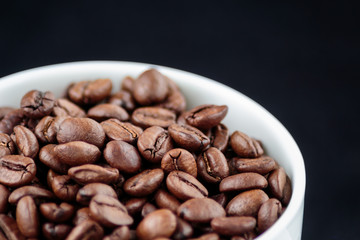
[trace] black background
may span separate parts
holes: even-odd
[[[353,3],[345,1],[339,3],[328,1],[316,1],[309,4],[265,1],[158,1],[65,1],[0,1],[0,77],[22,70],[45,65],[79,60],[117,60],[136,61],[164,65],[199,74],[221,82],[244,93],[262,105],[283,123],[296,140],[304,156],[307,174],[307,180],[303,234],[303,239],[359,239],[360,209],[358,170],[360,166],[359,151],[360,120],[358,95],[360,71],[359,58],[359,25],[355,17],[360,13]]]

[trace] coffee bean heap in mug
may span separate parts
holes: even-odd
[[[122,81],[120,90],[112,95],[112,80],[102,79],[73,83],[67,88],[65,97],[56,99],[53,93],[33,90],[23,95],[19,109],[0,107],[0,239],[127,239],[253,239],[266,230],[279,218],[290,201],[291,193],[291,182],[284,170],[275,160],[265,154],[260,142],[239,131],[231,133],[222,122],[229,108],[224,105],[201,105],[187,111],[185,98],[176,84],[154,68],[144,72],[135,79],[127,77]]]

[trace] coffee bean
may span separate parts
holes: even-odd
[[[171,237],[174,232],[175,232],[176,228],[176,217],[170,210],[164,209],[160,209],[162,210],[157,210],[147,215],[139,224],[136,229],[136,234],[139,239],[153,239],[161,237]]]
[[[6,114],[16,109],[12,107],[0,107],[0,121],[4,118]]]
[[[18,125],[24,125],[25,119],[26,118],[24,114],[22,109],[15,109],[15,110],[8,112],[3,118],[0,122],[0,133],[3,133],[10,134],[13,132],[13,128]]]
[[[48,181],[50,186],[56,197],[62,200],[63,201],[70,202],[75,200],[77,193],[80,188],[80,186],[73,181],[68,175],[59,175],[55,173],[51,170],[49,170],[48,177]]]
[[[141,215],[143,218],[152,212],[156,211],[157,210],[156,206],[148,202],[147,203],[146,202],[142,208],[141,213]]]
[[[124,141],[131,144],[135,144],[138,139],[138,137],[142,134],[143,130],[141,128],[134,125],[128,122],[121,122],[117,119],[110,119],[105,121],[101,122],[101,126],[102,126],[108,139],[113,140],[119,140]]]
[[[34,179],[36,172],[36,166],[34,162],[31,158],[18,155],[7,155],[0,158],[0,184],[10,187],[19,187],[25,185],[29,183]]]
[[[259,189],[265,188],[269,185],[265,177],[257,173],[253,173],[249,172],[250,173],[242,173],[234,175],[229,176],[223,179],[220,184],[219,187],[220,192],[235,191],[252,189],[261,188]]]
[[[136,105],[135,101],[132,96],[131,93],[125,90],[121,90],[112,95],[108,101],[108,103],[115,105],[116,105],[125,109],[129,112],[131,112],[135,109]]]
[[[261,190],[257,189],[253,190],[249,190],[241,193],[236,196],[230,201],[226,207],[226,212],[228,215],[243,216],[256,216],[261,205],[269,199],[269,198],[265,192]]]
[[[188,239],[193,235],[194,231],[191,225],[187,222],[177,216],[176,219],[176,229],[173,235],[172,236],[173,239],[178,240],[184,239]]]
[[[186,100],[184,96],[178,87],[173,81],[168,78],[166,78],[168,85],[169,92],[168,95],[165,100],[155,106],[166,108],[178,114],[182,113],[186,108]]]
[[[94,196],[99,194],[102,195],[106,195],[114,198],[118,198],[117,197],[116,193],[113,188],[106,184],[100,183],[91,183],[86,185],[80,189],[79,190],[76,197],[76,201],[84,205],[88,205],[90,201]]]
[[[66,143],[74,141],[83,141],[87,143],[92,144],[100,148],[104,145],[105,137],[105,133],[103,129],[99,123],[92,119],[88,118],[66,118],[60,125],[59,129],[57,133],[57,140],[60,144],[62,143]]]
[[[223,153],[218,149],[214,147],[211,147],[199,155],[198,159],[197,160],[197,166],[199,175],[207,182],[213,183],[217,183],[221,181],[223,179],[229,176],[229,169],[227,161]]]
[[[125,206],[116,199],[105,195],[97,195],[92,198],[89,206],[90,210],[91,216],[104,226],[109,227],[124,225],[130,225],[133,223],[133,219],[128,213]]]
[[[55,153],[54,150],[54,148],[58,145],[54,144],[48,144],[41,148],[39,154],[39,160],[48,167],[53,170],[60,173],[65,174],[67,173],[70,166],[67,164],[62,163]]]
[[[277,220],[280,217],[282,209],[282,206],[279,200],[275,199],[276,198],[271,198],[262,204],[259,210],[258,215],[258,228],[259,232],[263,232],[272,226]]]
[[[65,239],[72,229],[72,226],[64,224],[59,224],[55,225],[54,223],[44,223],[42,227],[42,232],[44,237],[49,240],[61,240]]]
[[[261,174],[266,174],[275,169],[276,165],[276,164],[275,160],[268,156],[260,156],[262,157],[252,159],[242,158],[233,158],[233,163],[235,168],[240,172],[255,172]]]
[[[9,196],[8,200],[10,204],[17,204],[20,199],[26,196],[29,196],[35,200],[35,201],[40,200],[48,200],[53,199],[55,198],[54,194],[50,191],[46,189],[40,187],[34,186],[24,186],[19,188],[18,188],[11,192]]]
[[[158,107],[141,107],[143,108],[139,108],[135,109],[131,116],[131,120],[134,124],[143,128],[147,128],[153,126],[159,126],[165,128],[169,127],[171,124],[175,123],[176,118],[176,114],[169,110],[164,108]]]
[[[39,150],[39,145],[37,139],[35,135],[32,131],[27,128],[23,126],[17,126],[12,130],[14,131],[10,136],[16,147],[19,154],[23,156],[31,158],[35,158]]]
[[[10,193],[10,192],[4,185],[0,184],[0,214],[2,213],[6,213],[8,206],[8,200]]]
[[[86,117],[86,114],[84,110],[77,105],[68,100],[64,98],[60,98],[56,100],[53,110],[53,112],[55,116],[74,117],[81,118]]]
[[[282,197],[281,201],[284,206],[287,206],[289,204],[291,197],[292,193],[292,189],[291,182],[290,178],[287,175],[286,180],[286,181],[283,192],[283,199]]]
[[[155,195],[154,200],[155,198],[156,205],[160,208],[165,208],[170,210],[174,212],[176,212],[177,208],[180,206],[180,202],[172,195],[166,191],[162,189],[159,189]]]
[[[96,222],[91,220],[86,220],[79,224],[74,227],[69,234],[66,239],[69,240],[101,240],[103,236],[104,232],[103,228]]]
[[[152,193],[157,190],[161,183],[164,177],[164,173],[162,169],[154,169],[150,170],[146,170],[132,177],[125,181],[124,186],[123,188],[125,192],[131,196],[140,197],[146,196]]]
[[[260,144],[257,140],[251,138],[247,135],[246,134],[239,131],[236,131],[231,135],[230,140],[230,144],[232,148],[239,157],[248,158],[255,158],[260,157],[263,153],[264,152]]]
[[[147,198],[130,198],[130,199],[126,201],[125,206],[127,210],[129,215],[133,216],[138,213],[142,211],[143,207],[146,203],[147,202]]]
[[[60,124],[68,117],[64,116],[54,117],[48,116],[44,116],[39,122],[36,126],[34,132],[37,138],[43,143],[57,143],[57,141],[56,136],[60,126]]]
[[[127,91],[131,93],[132,92],[134,87],[134,83],[135,79],[131,78],[133,77],[127,76],[126,77],[122,79],[121,84],[121,90],[123,90]]]
[[[0,214],[0,233],[5,233],[3,234],[7,237],[3,239],[16,240],[25,240],[26,238],[20,231],[18,226],[15,220],[12,218],[4,214]]]
[[[103,103],[105,104],[100,104],[93,107],[88,110],[87,115],[88,117],[100,122],[111,118],[117,119],[121,121],[126,121],[129,119],[129,115],[126,110],[119,106],[107,103]]]
[[[141,167],[141,158],[139,153],[137,149],[132,145],[126,142],[120,140],[116,141],[115,140],[107,143],[106,147],[103,152],[105,159],[110,166],[117,169],[121,172],[128,173],[132,174],[137,172]]]
[[[8,134],[4,133],[0,133],[0,157],[2,157],[6,155],[10,155],[15,153],[16,149],[15,148],[14,142],[13,142]]]
[[[55,100],[55,97],[53,93],[48,91],[47,92],[43,92],[35,90],[32,90],[27,93],[22,97],[20,105],[22,110],[23,110],[24,114],[30,118],[41,118],[51,113],[53,109]]]
[[[254,229],[256,225],[256,220],[254,217],[246,216],[242,216],[240,217],[218,217],[211,220],[211,226],[214,231],[221,235],[231,236],[234,235],[240,235],[245,233]]]
[[[103,240],[129,240],[130,238],[130,231],[128,227],[126,226],[122,226],[115,229],[114,230],[111,234],[103,238]]]
[[[187,112],[185,116],[185,119],[188,124],[192,126],[200,129],[207,130],[212,128],[219,124],[227,114],[228,108],[226,105],[220,105],[222,106],[206,104],[205,105],[201,105],[194,108]]]
[[[269,176],[268,179],[270,190],[273,195],[280,200],[283,198],[285,183],[286,185],[286,173],[284,169],[283,168],[279,168],[272,171]]]
[[[186,150],[184,149],[179,148],[175,148],[167,152],[163,157],[161,161],[161,167],[166,173],[170,173],[172,171],[177,170],[186,172],[195,177],[197,177],[197,167],[196,162],[192,154]]]
[[[84,221],[89,220],[91,220],[90,214],[90,209],[87,207],[83,207],[85,208],[81,208],[77,210],[73,219],[72,222],[74,225],[78,225]]]
[[[110,79],[98,79],[94,81],[84,81],[78,82],[72,85],[68,90],[68,95],[71,100],[77,104],[82,105],[87,105],[94,104],[100,102],[105,99],[110,95],[112,88],[112,83]]]
[[[84,185],[90,183],[98,182],[110,184],[116,182],[116,181],[119,177],[119,173],[118,169],[114,168],[105,168],[97,165],[91,164],[86,164],[79,166],[70,168],[68,171],[68,175],[75,181],[80,184]]]
[[[210,129],[210,145],[218,149],[223,152],[225,151],[228,146],[229,135],[229,131],[227,127],[223,124],[220,124]]]
[[[19,229],[24,236],[30,238],[36,238],[39,234],[39,229],[40,225],[39,220],[37,208],[34,201],[32,197],[28,196],[24,196],[26,197],[21,198],[18,203],[16,209],[16,221],[19,228]]]
[[[166,184],[169,191],[180,200],[187,200],[191,198],[203,198],[208,196],[208,190],[195,178],[191,175],[187,173],[180,171],[172,171],[168,176],[166,180]]]
[[[137,144],[139,150],[141,155],[147,160],[153,163],[160,163],[166,152],[167,152],[173,148],[173,143],[169,135],[168,131],[161,127],[157,126],[153,126],[146,129],[144,131],[139,137]]]
[[[39,208],[41,213],[45,218],[51,222],[60,223],[60,222],[64,222],[70,219],[73,215],[75,210],[73,206],[65,202],[64,202],[59,205],[55,203],[42,203]]]
[[[219,194],[217,194],[209,197],[219,203],[223,208],[225,208],[228,201],[228,196],[226,194],[222,193]]]
[[[204,149],[210,144],[210,140],[201,131],[196,128],[186,125],[172,124],[169,128],[169,133],[171,137],[176,143],[178,145],[190,151],[200,151]]]

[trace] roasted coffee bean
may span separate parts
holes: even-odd
[[[156,206],[152,204],[147,202],[148,203],[145,203],[141,211],[141,215],[143,218],[147,215],[156,210],[157,210]]]
[[[60,125],[57,135],[57,140],[60,144],[62,143],[66,143],[74,141],[83,141],[87,143],[92,144],[100,148],[104,145],[105,137],[105,133],[103,129],[99,123],[92,119],[88,118],[66,118]]]
[[[142,105],[149,105],[163,101],[167,96],[169,91],[166,78],[158,71],[154,69],[151,69],[144,72],[134,81],[133,90],[132,92],[135,100]]]
[[[42,232],[44,237],[49,240],[61,240],[65,239],[72,229],[72,226],[64,224],[59,224],[55,225],[54,223],[44,223],[42,227]]]
[[[129,119],[129,115],[126,110],[119,106],[107,103],[103,103],[105,104],[100,104],[93,107],[88,110],[87,115],[88,117],[100,122],[111,118],[117,119],[121,121],[126,121]]]
[[[7,155],[0,158],[0,184],[10,187],[19,187],[25,185],[29,183],[34,179],[36,172],[36,166],[34,162],[31,158],[18,155]]]
[[[237,171],[242,172],[255,172],[261,174],[266,174],[275,169],[276,165],[276,164],[275,160],[268,156],[262,156],[258,158],[249,159],[243,158],[233,158],[233,164]]]
[[[210,145],[218,149],[223,152],[225,151],[228,146],[229,136],[229,131],[227,127],[223,124],[220,124],[214,127],[209,131],[210,135],[209,137],[210,141]]]
[[[177,170],[186,172],[195,177],[197,177],[197,167],[195,159],[191,153],[184,149],[179,148],[175,148],[167,152],[163,157],[161,161],[161,167],[166,173],[170,173],[172,171]]]
[[[25,240],[26,238],[20,231],[18,226],[15,220],[12,218],[4,214],[0,214],[0,233],[2,233],[7,237],[3,239],[16,240]]]
[[[162,189],[159,189],[155,195],[155,197],[154,197],[156,205],[160,208],[165,208],[170,210],[174,212],[176,212],[181,203],[176,199],[176,197],[166,191]]]
[[[135,109],[136,105],[136,104],[130,92],[123,90],[121,90],[112,95],[108,101],[108,103],[116,105],[121,107],[125,109],[130,112],[131,112]]]
[[[167,176],[166,183],[167,187],[170,192],[179,199],[182,200],[187,200],[191,198],[203,198],[208,196],[208,190],[195,178],[191,175],[187,173],[180,171],[173,171]]]
[[[132,92],[134,87],[134,83],[135,79],[129,76],[126,76],[126,77],[122,79],[121,84],[121,90],[123,90],[127,91],[131,93]]]
[[[141,107],[143,108],[139,108],[135,109],[131,116],[131,120],[134,124],[143,128],[145,128],[153,126],[159,126],[165,128],[169,127],[171,124],[175,123],[176,118],[176,114],[173,112],[167,109],[159,107]]]
[[[43,143],[57,143],[57,141],[56,136],[60,126],[60,124],[68,117],[64,116],[54,117],[49,116],[45,116],[45,117],[41,119],[35,128],[34,132],[37,138]]]
[[[55,198],[54,194],[50,191],[46,189],[40,187],[34,186],[24,186],[19,188],[18,188],[11,192],[9,196],[8,200],[10,204],[17,204],[20,199],[26,196],[29,196],[35,200],[35,201],[40,200],[48,200],[53,199]]]
[[[258,189],[266,188],[268,185],[266,178],[261,175],[257,173],[253,173],[250,172],[246,173],[242,173],[234,175],[229,176],[223,179],[220,184],[219,187],[220,192],[235,191],[253,189],[260,188]]]
[[[133,216],[138,213],[142,210],[144,205],[146,204],[147,200],[147,198],[130,198],[130,199],[126,201],[125,206],[127,210],[129,215]]]
[[[141,167],[141,158],[139,153],[137,149],[132,145],[126,142],[118,140],[118,141],[113,140],[107,143],[106,147],[103,152],[104,157],[108,164],[112,167],[117,169],[121,172],[132,174],[138,172]]]
[[[277,220],[280,216],[282,211],[282,206],[280,201],[274,198],[271,198],[262,204],[259,210],[258,215],[258,228],[259,232],[263,232],[272,226]]]
[[[173,143],[169,135],[168,131],[161,127],[157,126],[153,126],[146,129],[144,131],[139,137],[137,144],[139,150],[141,155],[147,160],[153,163],[160,163],[166,152],[167,152],[173,148]]]
[[[53,93],[48,91],[44,92],[34,90],[27,92],[22,98],[21,101],[20,106],[24,113],[24,114],[30,118],[41,118],[51,113],[53,109],[55,101],[55,97]]]
[[[4,118],[6,114],[16,109],[12,107],[0,107],[0,121]]]
[[[5,133],[0,133],[0,157],[2,157],[6,155],[10,155],[15,153],[16,149],[14,143],[11,139],[9,135]]]
[[[239,131],[236,131],[231,135],[230,140],[230,144],[232,148],[239,157],[248,158],[256,158],[261,156],[264,152],[259,142],[258,141]]]
[[[154,169],[150,170],[150,169],[142,172],[132,177],[125,181],[124,186],[123,188],[125,192],[131,196],[140,197],[146,196],[152,193],[157,190],[161,183],[164,177],[164,173],[162,169]]]
[[[26,196],[22,198],[21,198],[18,203],[16,209],[16,221],[19,228],[19,229],[24,236],[30,238],[34,238],[38,237],[39,233],[39,228],[40,226],[38,213],[37,208],[33,199],[31,196]]]
[[[0,122],[0,133],[3,133],[10,134],[13,132],[13,128],[18,125],[24,125],[25,116],[22,109],[15,109],[15,110],[8,112],[3,118]]]
[[[77,225],[83,222],[83,221],[90,220],[91,220],[90,214],[90,209],[87,207],[85,207],[77,210],[75,215],[72,221],[73,224],[76,225]]]
[[[91,183],[86,185],[80,189],[79,190],[76,197],[76,201],[84,205],[88,205],[89,204],[91,199],[96,195],[100,194],[101,195],[106,195],[114,198],[118,198],[117,197],[116,193],[113,188],[106,184],[100,183]]]
[[[84,185],[90,183],[99,182],[108,184],[116,182],[119,177],[119,173],[118,169],[109,167],[105,168],[97,165],[91,164],[86,164],[79,166],[70,168],[68,171],[68,175],[75,181],[80,184]]]
[[[0,214],[2,213],[6,213],[8,205],[8,200],[10,193],[10,192],[4,185],[0,184]]]
[[[292,189],[291,182],[290,178],[287,175],[286,180],[286,181],[283,192],[283,199],[282,197],[281,201],[284,206],[287,206],[289,204],[291,197],[292,193]]]
[[[35,158],[39,150],[39,145],[37,139],[35,135],[32,131],[27,128],[23,126],[17,126],[12,130],[14,131],[10,136],[16,147],[19,154],[30,158]]]
[[[190,238],[193,234],[194,232],[192,226],[187,222],[177,216],[176,218],[177,222],[176,225],[176,229],[173,235],[172,236],[173,239],[178,240],[186,239]]]
[[[77,104],[82,105],[87,105],[94,104],[100,102],[108,97],[111,93],[112,87],[112,83],[110,79],[98,79],[94,81],[84,81],[78,82],[72,85],[68,90],[68,95],[71,100]]]
[[[56,197],[62,200],[63,201],[70,202],[75,200],[77,193],[80,188],[80,186],[72,180],[70,176],[66,175],[59,175],[55,173],[51,170],[49,170],[48,176],[48,180],[49,184],[53,191]]]
[[[75,210],[73,206],[65,202],[64,202],[59,205],[55,203],[42,203],[39,208],[41,213],[45,218],[51,222],[60,223],[60,222],[64,222],[70,219],[73,215]]]
[[[53,109],[53,112],[55,116],[65,116],[82,118],[87,116],[84,110],[82,109],[77,105],[66,99],[62,98],[56,100],[55,105]]]
[[[223,119],[226,115],[228,111],[228,107],[225,105],[220,105],[222,106],[206,104],[205,105],[201,105],[194,108],[189,111],[185,114],[185,119],[188,124],[202,130],[207,130],[218,125]]]
[[[164,209],[160,209],[162,210],[157,210],[147,215],[139,224],[136,229],[136,234],[139,239],[153,239],[161,237],[170,238],[176,229],[176,216],[170,210]]]
[[[129,240],[130,238],[130,231],[128,227],[126,226],[122,226],[117,228],[110,234],[103,238],[103,240]]]
[[[84,164],[90,164],[96,162],[100,158],[101,154],[100,150],[94,145],[81,141],[73,141],[55,146],[52,151],[53,151],[55,157],[62,163],[71,166],[76,166]]]
[[[283,198],[285,183],[286,185],[286,173],[284,169],[283,168],[279,168],[272,171],[269,176],[268,179],[270,190],[273,196],[280,200]]]
[[[256,224],[256,220],[254,217],[246,216],[242,216],[240,217],[218,217],[211,220],[211,226],[214,231],[221,235],[231,236],[236,235],[240,235],[253,230],[255,228]]]
[[[112,197],[104,195],[97,195],[92,198],[89,206],[90,212],[92,217],[104,226],[109,227],[124,225],[130,225],[133,223],[133,219],[128,213],[125,206],[116,199]]]
[[[223,208],[225,208],[228,201],[228,198],[226,194],[222,193],[218,194],[217,194],[210,197],[212,199],[219,203]]]
[[[121,122],[117,119],[110,119],[105,121],[101,122],[101,126],[102,126],[108,139],[113,140],[119,140],[127,142],[131,144],[135,144],[138,139],[138,137],[142,134],[143,130],[141,128],[134,125],[128,122]]]
[[[90,220],[86,220],[81,223],[73,228],[69,234],[66,239],[69,240],[101,240],[104,234],[104,230],[103,229],[97,222]]]
[[[178,145],[190,151],[200,151],[206,148],[210,143],[210,141],[208,137],[199,130],[198,129],[191,126],[186,125],[172,124],[169,128],[169,133],[171,137],[176,143]]]
[[[178,87],[173,81],[168,78],[166,78],[168,85],[169,92],[168,95],[165,100],[158,104],[157,105],[157,106],[165,108],[175,112],[177,114],[179,114],[186,110],[186,100],[184,96]]]
[[[214,147],[210,147],[210,148],[200,154],[197,160],[197,166],[199,175],[207,182],[212,183],[217,183],[221,181],[223,179],[229,176],[229,169],[227,161],[223,153],[218,149]]]
[[[228,215],[243,216],[256,216],[261,205],[269,199],[269,198],[265,192],[261,190],[257,189],[253,190],[251,190],[240,193],[229,202],[226,208],[226,212]]]
[[[54,151],[54,148],[58,145],[54,144],[48,144],[41,148],[39,154],[39,160],[48,167],[53,170],[60,173],[65,174],[67,173],[70,166],[67,164],[62,163],[58,157],[56,155]]]
[[[211,219],[218,217],[224,217],[226,214],[224,208],[218,203],[214,200],[210,198],[195,198],[193,199],[187,200],[187,201],[181,204],[177,210],[177,215],[187,221],[194,222],[202,223],[206,223],[211,221]]]

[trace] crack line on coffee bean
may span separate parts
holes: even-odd
[[[130,133],[133,138],[137,138],[138,137],[137,133],[132,130],[124,125],[122,124],[115,123],[118,125],[120,125],[120,127],[127,131],[129,133]]]
[[[206,106],[204,107],[203,107],[199,109],[192,113],[193,114],[189,116],[186,118],[191,118],[195,119],[197,117],[195,115],[200,112],[206,109],[211,108],[210,106]]]
[[[180,181],[181,181],[190,186],[193,187],[199,191],[202,195],[206,197],[207,195],[204,191],[194,184],[186,179],[178,175],[175,176],[178,177]]]
[[[169,156],[173,159],[173,163],[174,165],[176,170],[179,170],[177,162],[177,159],[180,158],[182,152],[180,151],[178,155],[176,156],[172,156],[170,153]]]
[[[216,179],[216,181],[220,181],[222,179],[218,176],[215,176],[215,175],[211,168],[209,161],[205,152],[202,155],[206,166],[206,170],[208,174],[212,177]]]
[[[120,207],[122,206],[115,206],[117,205],[107,203],[101,202],[94,200],[95,203],[100,206],[106,206],[112,208],[114,208],[121,211],[122,212],[127,214],[126,210],[122,208]]]
[[[48,130],[53,122],[56,120],[54,119],[52,119],[48,122],[47,122],[43,130],[42,131],[43,134],[45,138],[49,143],[50,141],[48,134]]]

